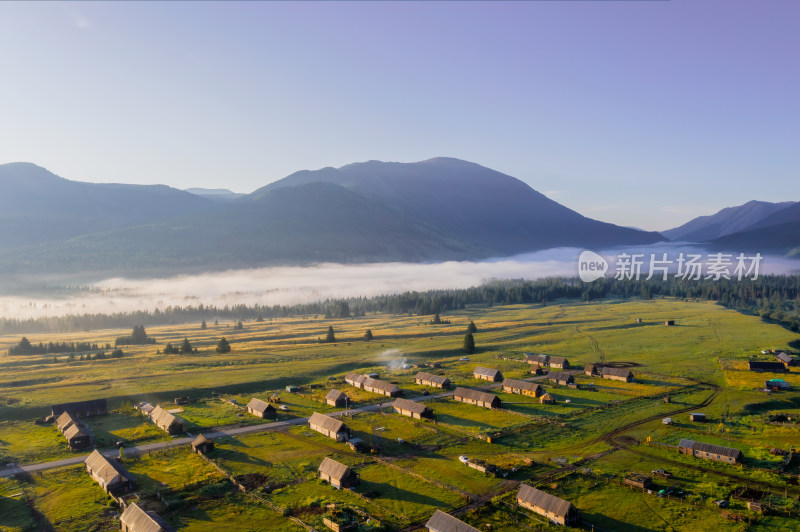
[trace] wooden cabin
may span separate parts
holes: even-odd
[[[569,369],[570,367],[569,363],[567,358],[563,357],[554,356],[550,356],[549,361],[549,367],[557,369]]]
[[[539,384],[527,381],[507,378],[503,382],[502,387],[503,391],[510,393],[519,394],[534,397],[540,397],[544,392],[543,388]]]
[[[401,392],[398,386],[389,382],[381,380],[375,378],[367,377],[364,381],[362,386],[364,390],[373,393],[375,393],[390,397],[400,396]]]
[[[247,412],[257,417],[264,419],[275,419],[277,416],[277,411],[273,405],[260,399],[252,398],[248,403],[246,407]]]
[[[51,408],[51,413],[54,419],[58,418],[63,412],[68,412],[74,416],[83,417],[88,417],[108,414],[107,399],[96,399],[86,401],[74,402],[52,405]]]
[[[430,408],[421,403],[405,399],[399,398],[398,397],[392,405],[395,411],[400,414],[417,419],[428,418],[432,417],[433,414]]]
[[[626,485],[642,489],[643,490],[647,490],[652,488],[652,481],[651,477],[639,474],[630,474],[625,477],[624,481]]]
[[[357,485],[359,482],[358,474],[354,472],[351,468],[343,464],[328,457],[324,457],[318,469],[319,475],[322,480],[327,481],[332,485],[339,488],[348,488]]]
[[[486,408],[498,408],[501,406],[501,402],[500,398],[493,394],[471,389],[463,388],[458,387],[454,391],[454,399],[457,401],[463,402]]]
[[[349,405],[350,401],[349,397],[343,392],[335,389],[331,389],[327,394],[325,400],[327,405],[341,408],[345,408]]]
[[[480,532],[479,530],[448,514],[437,509],[425,525],[429,532]]]
[[[524,361],[529,364],[535,367],[549,367],[549,362],[550,356],[546,354],[525,353]]]
[[[540,398],[540,403],[543,404],[555,404],[556,402],[549,393],[544,393]]]
[[[548,374],[547,379],[551,382],[555,384],[561,385],[565,385],[574,384],[574,379],[573,375],[568,373],[562,372],[557,372]]]
[[[146,511],[141,508],[135,503],[130,503],[121,514],[120,518],[120,530],[123,532],[173,532],[176,530],[153,511]]]
[[[64,436],[66,439],[70,450],[72,451],[83,450],[92,448],[93,444],[92,434],[89,429],[80,424],[71,424],[64,432]]]
[[[168,412],[159,405],[152,410],[150,417],[158,427],[171,435],[172,435],[184,432],[182,421],[174,415]]]
[[[316,412],[307,420],[311,429],[339,442],[343,442],[348,440],[350,431],[343,422],[337,419]]]
[[[552,522],[563,525],[569,525],[577,522],[578,518],[578,511],[570,502],[542,491],[526,484],[522,484],[517,495],[517,501],[519,505],[536,513],[543,516]]]
[[[127,493],[133,490],[133,484],[131,476],[115,458],[107,458],[95,449],[84,462],[86,467],[87,473],[108,493],[116,495],[123,493]]]
[[[425,372],[418,372],[415,377],[415,383],[421,385],[436,387],[445,389],[451,387],[451,381],[446,377],[435,375]]]
[[[486,380],[492,382],[497,382],[502,381],[503,377],[501,372],[497,369],[489,368],[479,366],[474,369],[473,374],[473,378],[481,380]]]
[[[787,367],[781,362],[761,361],[748,361],[748,367],[749,371],[760,372],[785,373],[789,371]]]
[[[743,457],[742,452],[737,449],[704,443],[685,439],[681,439],[678,445],[680,454],[688,454],[700,458],[717,461],[731,463],[738,463]]]
[[[345,375],[345,379],[344,379],[346,383],[357,388],[363,388],[364,381],[368,378],[366,375],[358,374],[354,372],[350,372]]]
[[[621,381],[626,382],[634,382],[634,376],[630,369],[624,368],[602,367],[601,374],[602,378]]]
[[[192,441],[191,445],[193,453],[205,454],[215,449],[214,442],[210,440],[202,434],[200,434]]]

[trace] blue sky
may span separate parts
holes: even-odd
[[[667,229],[693,217],[750,200],[800,200],[800,98],[799,33],[800,3],[794,1],[674,0],[670,1],[388,2],[240,2],[0,3],[0,162],[31,161],[69,179],[227,188],[246,193],[295,171],[373,159],[409,162],[442,155],[463,158],[518,177],[554,199],[586,215],[606,221],[652,229]]]

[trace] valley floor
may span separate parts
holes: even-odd
[[[341,320],[312,317],[248,323],[239,331],[229,322],[201,329],[199,324],[147,328],[158,344],[125,348],[124,358],[75,362],[50,355],[0,357],[0,464],[34,464],[85,456],[86,452],[70,452],[55,425],[32,422],[47,415],[51,404],[107,397],[111,414],[86,419],[99,449],[116,454],[116,441],[126,442],[122,464],[134,477],[137,503],[155,511],[179,530],[322,530],[333,509],[353,512],[363,530],[418,530],[438,507],[479,529],[508,530],[563,530],[515,503],[521,482],[573,502],[581,514],[579,528],[603,530],[797,530],[800,526],[800,460],[770,451],[797,447],[800,436],[800,368],[781,375],[749,373],[746,360],[775,360],[760,352],[765,349],[788,350],[798,336],[776,325],[713,304],[659,299],[469,308],[441,315],[451,323],[432,325],[428,316],[375,315]],[[0,530],[118,530],[118,506],[77,464],[52,468],[48,465],[0,478]],[[434,411],[434,420],[409,419],[392,412],[391,399],[349,386],[342,378],[348,372],[375,373],[401,387],[404,397],[423,402]],[[458,402],[439,389],[413,383],[418,370],[445,375],[457,386],[487,390],[501,398],[501,409],[490,410]],[[360,453],[310,430],[304,420],[314,412],[334,413],[374,452]],[[556,402],[546,405],[531,397],[504,392],[496,384],[472,378],[477,365],[499,369],[505,377],[539,381]],[[578,388],[553,385],[522,361],[526,352],[547,353],[568,358]],[[741,449],[743,464],[722,464],[677,453],[681,438]],[[132,407],[143,400],[177,410],[187,434],[170,437]],[[317,467],[326,455],[352,468],[362,480],[355,488],[338,490],[318,479]],[[131,331],[109,330],[30,337],[31,342],[89,341],[104,344]],[[600,361],[632,370],[634,383],[586,376],[583,367]],[[241,407],[254,397],[266,400],[279,394],[277,422],[254,418]],[[650,492],[625,485],[626,474],[668,470],[671,478],[654,477]],[[190,452],[188,442],[200,432],[209,434],[217,446],[204,457]],[[350,412],[323,403],[328,390],[337,388],[350,396]],[[193,355],[161,354],[166,341],[179,345],[187,337],[199,352]],[[460,456],[494,465],[504,474],[488,475],[461,463]],[[468,322],[475,321],[476,354],[465,354],[462,346]],[[764,380],[775,377],[790,382],[791,390],[764,394]],[[213,348],[222,335],[231,342],[232,352],[218,355]],[[331,325],[339,341],[319,344]],[[0,350],[17,343],[19,337],[0,337]],[[705,412],[707,423],[690,422],[690,412]],[[188,404],[174,405],[178,396],[186,396]],[[368,328],[375,339],[363,340]]]

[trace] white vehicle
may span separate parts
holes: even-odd
[[[288,411],[289,409],[290,408],[286,405],[281,405],[279,408],[284,411]]]
[[[467,464],[469,461],[468,457],[462,455],[458,457],[459,461],[465,464]]]
[[[668,417],[667,418],[663,418],[662,421],[663,424],[668,425],[673,423],[673,419]]]
[[[465,361],[469,361],[469,358],[467,357],[464,357],[460,358],[460,361],[465,362]]]

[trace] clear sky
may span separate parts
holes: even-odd
[[[592,218],[650,229],[668,229],[693,217],[750,200],[800,200],[800,2],[789,0],[586,1],[456,2],[120,2],[116,3],[0,2],[0,162],[30,161],[70,179],[101,182],[162,183],[177,187],[223,187],[246,193],[295,171],[373,159],[409,162],[440,156],[460,157],[517,177],[556,200]]]

